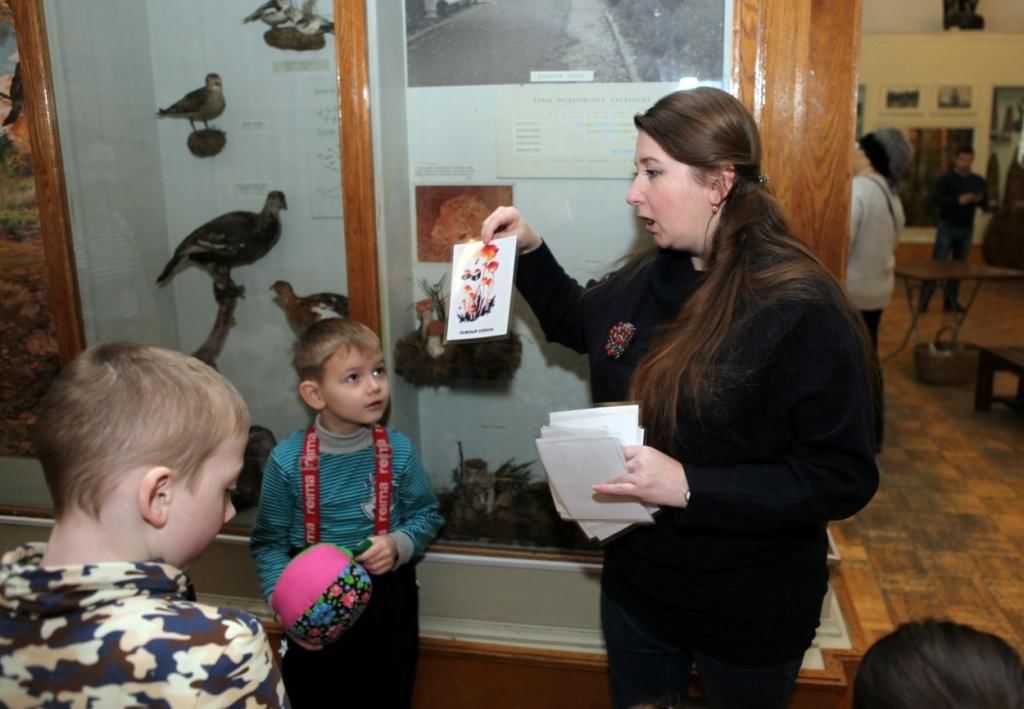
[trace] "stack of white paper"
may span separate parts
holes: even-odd
[[[646,505],[635,498],[595,494],[592,489],[593,484],[606,482],[626,472],[623,445],[639,445],[643,443],[643,429],[638,426],[639,408],[636,404],[549,413],[549,425],[541,427],[541,436],[536,443],[541,460],[547,472],[550,491],[556,508],[562,518],[576,521],[591,539],[604,540],[636,523],[653,523],[652,513],[656,506]]]

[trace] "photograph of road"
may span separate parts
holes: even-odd
[[[530,83],[532,72],[593,71],[592,81],[599,83],[628,82],[674,82],[691,77],[699,81],[722,81],[725,0],[455,0],[406,0],[408,84],[412,87]]]

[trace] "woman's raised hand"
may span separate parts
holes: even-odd
[[[538,234],[534,231],[516,208],[509,206],[497,207],[482,223],[481,238],[485,244],[497,237],[508,235],[518,235],[518,248],[520,253],[527,253],[538,248],[542,242]]]

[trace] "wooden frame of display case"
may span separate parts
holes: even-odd
[[[19,53],[24,89],[24,109],[28,119],[39,215],[51,302],[61,364],[66,364],[86,346],[71,236],[70,219],[47,42],[42,0],[17,0],[11,3],[19,45]]]

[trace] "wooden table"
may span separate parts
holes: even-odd
[[[989,411],[994,400],[1005,404],[1018,413],[1024,413],[1024,347],[992,347],[980,349],[975,394],[975,403],[974,407],[976,411]],[[1016,397],[1002,396],[994,396],[994,376],[997,371],[1006,371],[1018,376]]]
[[[984,264],[950,261],[940,261],[923,260],[897,264],[895,271],[895,275],[904,279],[907,301],[911,314],[910,324],[898,348],[884,357],[883,361],[893,358],[905,349],[911,338],[917,331],[917,325],[920,314],[920,297],[925,282],[952,280],[973,281],[973,286],[962,311],[954,309],[953,342],[959,344],[961,330],[983,282],[987,280],[1005,280],[1024,279],[1024,270],[997,267]],[[941,284],[936,283],[936,290],[941,290]]]

